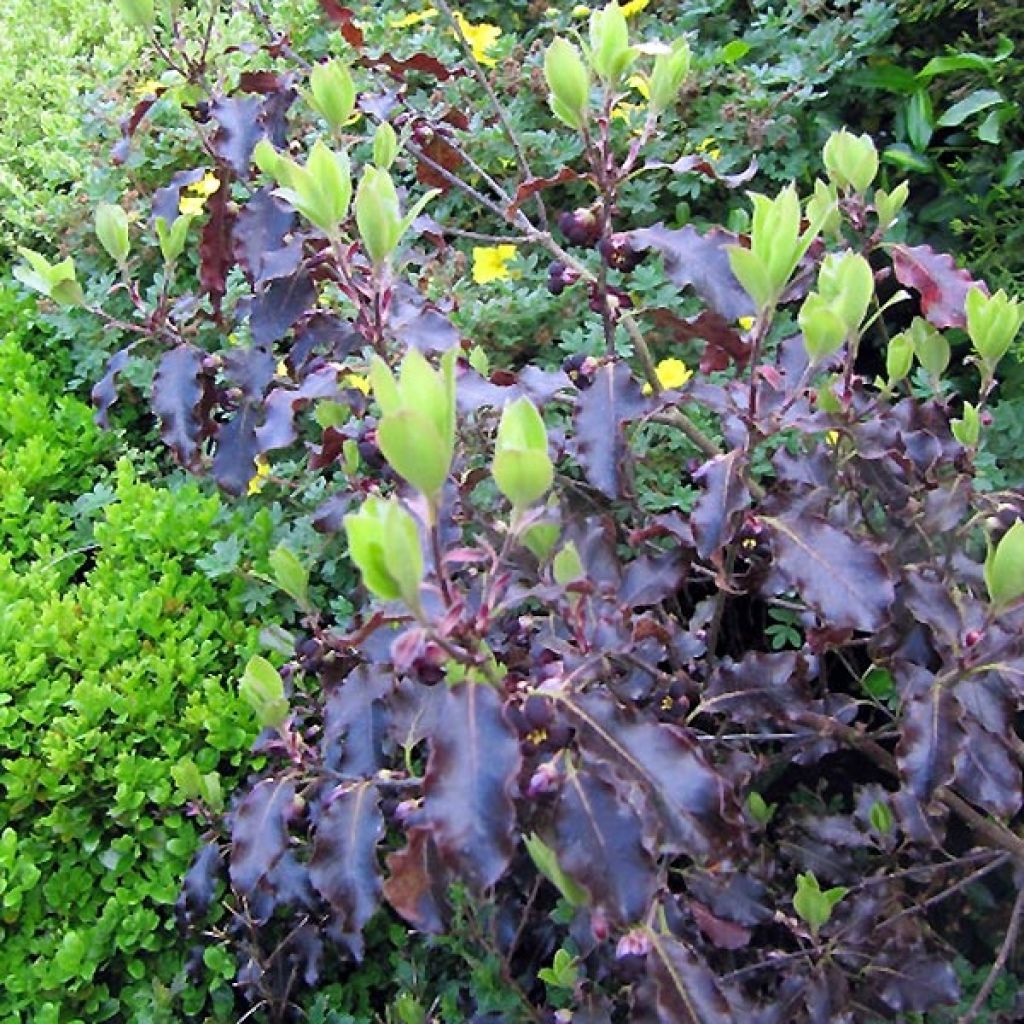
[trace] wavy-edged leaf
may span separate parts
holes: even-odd
[[[581,176],[575,171],[568,167],[563,167],[556,174],[546,177],[532,177],[520,183],[512,200],[506,211],[506,217],[512,219],[524,203],[533,196],[546,189],[572,181],[579,180]]]
[[[363,33],[355,20],[354,11],[337,0],[319,0],[320,6],[323,13],[331,22],[337,26],[342,36],[354,49],[358,50],[362,48],[364,41]]]
[[[1022,804],[1022,775],[1020,766],[1003,736],[990,733],[977,722],[969,718],[964,723],[966,736],[955,757],[955,783],[958,793],[997,816],[1011,819],[1020,811]]]
[[[623,424],[644,415],[648,404],[642,395],[640,386],[634,378],[627,363],[617,359],[600,367],[590,387],[580,392],[577,398],[575,416],[577,454],[590,483],[610,500],[621,496],[624,483],[624,466],[628,451]]]
[[[219,847],[215,841],[202,844],[184,878],[181,892],[175,906],[176,917],[180,926],[184,927],[192,925],[204,918],[212,904],[218,880],[222,875],[224,865]]]
[[[313,400],[334,397],[338,394],[337,369],[329,366],[308,375],[298,388],[278,388],[270,392],[265,402],[265,420],[254,432],[260,453],[286,447],[294,442],[297,436],[295,416]]]
[[[256,438],[256,428],[260,415],[260,405],[250,402],[244,402],[231,420],[221,426],[217,436],[217,448],[214,456],[212,470],[218,485],[231,495],[243,495],[256,472],[256,458],[260,451]]]
[[[951,689],[934,682],[928,690],[914,695],[904,703],[902,723],[902,737],[896,749],[896,757],[900,772],[915,797],[922,802],[928,802],[937,787],[951,783],[954,775],[954,762],[966,739],[966,734],[961,720],[962,710]]]
[[[919,293],[922,315],[937,328],[966,327],[965,301],[968,291],[977,286],[988,292],[983,283],[973,279],[969,271],[957,267],[951,255],[937,252],[927,245],[913,247],[902,244],[893,244],[887,247],[893,262],[893,271],[898,281],[905,286],[913,288]]]
[[[872,632],[883,626],[894,599],[895,591],[892,577],[881,557],[846,533],[815,516],[805,515],[790,519],[765,517],[761,520],[772,529],[772,544],[777,567],[803,598],[830,626]]]
[[[663,254],[666,274],[679,289],[690,287],[711,309],[730,322],[755,314],[753,302],[732,271],[726,246],[738,243],[737,236],[730,232],[715,228],[703,236],[689,224],[679,229],[668,229],[662,224],[629,232],[631,243],[638,250],[653,248]]]
[[[693,475],[704,491],[694,504],[691,521],[698,556],[708,560],[732,540],[743,511],[750,505],[751,495],[743,475],[746,464],[745,453],[737,448],[725,454],[712,458]]]
[[[161,436],[181,465],[193,470],[198,468],[200,461],[200,443],[206,432],[203,411],[209,388],[209,379],[203,368],[204,353],[192,345],[182,344],[165,353],[161,359],[154,378],[152,394],[153,409],[161,419]]]
[[[625,926],[641,920],[646,913],[657,888],[656,868],[644,844],[644,826],[629,804],[621,799],[613,786],[589,770],[569,770],[561,792],[556,811],[554,846],[560,868],[589,895],[592,907],[603,912],[612,923]]]
[[[245,205],[241,207],[236,218],[233,239],[236,259],[251,283],[263,280],[264,264],[272,254],[285,248],[286,238],[294,228],[296,221],[294,212],[274,196],[270,188],[263,188],[254,193]]]
[[[241,178],[247,178],[254,148],[265,132],[259,118],[265,101],[259,94],[234,97],[218,97],[210,105],[210,116],[219,126],[212,140],[213,151]]]
[[[287,822],[295,796],[295,785],[289,780],[266,779],[258,783],[243,799],[234,813],[229,874],[233,888],[242,895],[252,894],[259,883],[266,878],[287,848],[288,838]]]
[[[733,1024],[734,1018],[728,1002],[712,972],[691,948],[670,935],[651,933],[651,951],[648,958],[650,973],[656,987],[656,1003],[659,1021],[663,1024]]]
[[[423,784],[424,819],[428,824],[442,860],[477,892],[494,885],[504,873],[514,852],[513,831],[515,812],[512,796],[521,764],[518,735],[505,718],[502,702],[495,688],[482,684],[462,684],[449,690],[429,734],[430,753]]]
[[[103,376],[92,389],[91,398],[96,410],[94,418],[97,425],[105,429],[109,426],[108,412],[118,398],[117,385],[117,379],[129,362],[136,346],[130,345],[113,354],[107,362]]]
[[[386,766],[385,747],[391,715],[385,697],[392,687],[391,679],[382,673],[372,671],[366,666],[359,666],[340,682],[329,686],[324,704],[324,732],[322,746],[324,763],[330,770],[349,777],[368,776]]]
[[[230,175],[226,168],[218,167],[217,172],[221,185],[208,201],[209,216],[203,227],[199,251],[200,256],[199,279],[204,292],[209,295],[215,311],[219,313],[221,302],[226,292],[227,274],[234,264],[233,229],[235,216],[229,203]]]
[[[404,848],[389,855],[386,859],[388,874],[383,886],[384,897],[397,913],[418,930],[438,934],[443,928],[445,880],[429,828],[409,828],[407,844]]]
[[[310,878],[314,888],[333,907],[343,932],[360,933],[379,905],[382,888],[376,847],[384,834],[384,819],[379,806],[379,795],[375,785],[365,782],[353,786],[329,802],[317,821],[309,867]]]
[[[310,276],[303,270],[290,276],[272,280],[266,287],[255,294],[248,305],[250,328],[254,343],[258,346],[270,345],[284,337],[294,325],[315,302],[316,292]]]
[[[665,853],[682,853],[695,858],[727,855],[743,845],[742,815],[733,788],[707,761],[689,732],[673,725],[635,719],[622,712],[607,694],[595,692],[581,695],[555,695],[578,731],[578,743],[586,756],[607,765],[616,773],[640,785],[649,799],[649,825],[658,834]]]

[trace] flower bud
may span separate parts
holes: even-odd
[[[691,51],[686,37],[681,37],[673,44],[670,52],[659,54],[655,60],[649,83],[650,106],[657,114],[669,108],[674,104],[689,73],[691,64]]]
[[[118,205],[112,204],[100,204],[97,208],[95,216],[95,229],[98,240],[107,252],[119,265],[124,263],[130,250],[130,243],[127,213]]]
[[[553,479],[553,466],[549,456],[545,425],[537,409],[528,397],[524,396],[505,406],[498,429],[492,471],[497,487],[516,509],[522,509],[536,502],[550,489]]]
[[[967,330],[975,350],[982,359],[990,373],[994,373],[996,366],[1006,353],[1024,321],[1024,307],[1017,298],[1010,299],[1002,289],[990,297],[978,286],[968,292],[965,303],[967,322]]]
[[[554,115],[574,130],[581,130],[586,121],[590,85],[588,73],[578,50],[574,45],[562,38],[556,38],[550,45],[545,53],[544,72],[550,93],[549,102]]]
[[[392,126],[387,122],[381,122],[375,132],[373,142],[373,163],[380,169],[387,170],[391,167],[398,152],[398,139]]]
[[[357,513],[344,516],[344,523],[351,559],[359,569],[366,588],[383,600],[403,599],[414,610],[419,608],[419,591],[423,576],[423,559],[418,528],[415,521],[397,499],[384,500],[371,495]]]
[[[618,3],[614,0],[602,10],[593,12],[590,19],[590,63],[597,75],[607,84],[614,87],[635,58],[637,52],[629,46],[627,21]]]
[[[1024,595],[1024,520],[1017,519],[1011,527],[994,548],[990,547],[984,570],[985,581],[991,602],[998,607],[1007,605]]]
[[[824,147],[823,156],[828,176],[838,187],[846,189],[852,188],[855,192],[864,193],[870,186],[877,174],[879,163],[876,147],[869,135],[855,136],[845,129],[831,134]]]
[[[314,108],[327,122],[330,127],[336,129],[344,125],[352,114],[355,103],[355,87],[348,67],[340,61],[333,60],[313,66],[310,76],[310,88],[309,101]]]

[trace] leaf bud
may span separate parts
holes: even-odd
[[[498,488],[517,510],[535,503],[550,489],[553,479],[553,466],[549,455],[545,425],[537,409],[528,397],[523,396],[504,407],[497,434],[495,455],[492,466],[492,472]]]
[[[280,728],[288,718],[289,706],[284,693],[283,681],[276,668],[262,656],[254,655],[247,664],[240,683],[240,695],[253,710],[264,728]]]
[[[869,263],[862,255],[849,251],[826,256],[819,271],[818,288],[823,297],[829,301],[849,332],[856,332],[861,325],[874,292],[874,278]]]
[[[550,44],[545,54],[544,71],[550,93],[549,102],[552,110],[556,117],[575,130],[581,130],[586,121],[587,108],[589,103],[590,82],[586,68],[578,50],[575,46],[560,36]]]
[[[97,208],[95,216],[95,229],[98,240],[106,251],[119,265],[123,265],[130,250],[128,219],[127,214],[118,204],[100,204]]]
[[[261,169],[266,165],[268,170],[282,186],[273,193],[284,199],[300,213],[329,236],[335,236],[348,213],[352,192],[351,172],[348,156],[343,152],[336,153],[318,139],[311,150],[305,168],[280,154],[276,154],[276,162],[270,154],[268,145],[256,154]]]
[[[828,183],[819,178],[815,180],[814,193],[806,202],[806,216],[811,223],[820,222],[822,232],[829,236],[835,237],[840,235],[842,221],[835,186]]]
[[[419,591],[423,576],[423,558],[417,523],[396,498],[386,500],[371,495],[356,514],[345,515],[344,522],[350,557],[359,569],[365,586],[380,599],[388,601],[400,598],[412,609],[418,610],[420,606]]]
[[[592,12],[590,20],[590,63],[597,75],[610,86],[614,87],[635,58],[637,52],[629,46],[628,27],[625,17],[617,2],[613,1],[602,10]]]
[[[381,122],[376,129],[373,140],[373,163],[380,169],[387,170],[391,167],[398,152],[398,140],[393,127],[387,122]]]
[[[650,105],[656,113],[661,113],[674,104],[689,73],[691,64],[691,53],[688,41],[684,36],[674,42],[669,52],[660,54],[656,57],[649,82]]]
[[[974,287],[968,292],[965,304],[968,333],[974,347],[990,373],[994,373],[996,366],[1006,353],[1024,322],[1024,307],[1017,298],[1010,299],[1002,289],[989,297],[981,287]]]
[[[562,547],[553,560],[552,568],[555,581],[561,586],[566,586],[585,577],[585,572],[576,545],[570,540]]]
[[[327,122],[330,127],[336,129],[344,125],[352,114],[355,104],[355,87],[348,67],[338,59],[314,65],[310,77],[310,88],[309,101],[314,108]]]
[[[398,195],[388,170],[368,165],[365,169],[356,194],[355,207],[356,222],[363,244],[373,263],[379,266],[389,259],[413,221],[439,190],[431,190],[422,196],[409,213],[402,217]]]
[[[984,578],[991,602],[997,607],[1005,606],[1024,595],[1024,520],[1017,519],[996,546],[990,547],[984,570]]]
[[[43,295],[62,306],[75,306],[84,304],[84,294],[77,280],[73,258],[69,257],[57,264],[51,264],[39,253],[25,247],[19,247],[19,252],[25,262],[15,267],[13,271],[14,277],[27,287]]]
[[[836,352],[843,344],[849,334],[846,325],[831,303],[819,293],[811,292],[807,296],[798,314],[798,321],[802,332],[805,347],[812,364],[816,364]]]
[[[882,835],[886,835],[892,830],[894,823],[894,818],[893,813],[887,801],[881,800],[872,804],[869,813],[869,820],[873,829]]]
[[[861,193],[865,193],[877,175],[879,163],[877,151],[873,141],[869,135],[855,136],[844,128],[840,131],[833,132],[825,144],[823,152],[824,163],[829,177],[838,187]]]
[[[980,438],[980,430],[981,424],[978,410],[972,403],[965,401],[961,418],[951,421],[951,429],[954,436],[965,448],[976,448]]]
[[[923,318],[915,317],[908,332],[918,361],[928,374],[935,378],[939,378],[948,366],[951,354],[949,344],[944,335]]]
[[[117,0],[118,6],[124,19],[130,26],[147,30],[151,30],[155,22],[155,13],[154,0]]]
[[[873,201],[878,220],[878,227],[883,232],[887,230],[893,225],[904,206],[909,196],[909,183],[905,181],[890,192],[880,189],[876,190]]]
[[[910,371],[914,356],[914,345],[907,333],[903,332],[892,337],[889,341],[886,356],[886,368],[888,383],[891,385],[904,379]]]

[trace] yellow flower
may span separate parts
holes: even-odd
[[[136,85],[133,91],[137,97],[142,98],[149,96],[156,96],[162,87],[160,82],[153,79],[148,79]]]
[[[751,316],[743,316],[738,319],[738,324],[741,329],[745,331],[751,330],[755,322],[755,317]]]
[[[199,196],[208,197],[214,194],[219,190],[221,183],[219,177],[211,172],[207,172],[201,180],[188,187],[188,190]]]
[[[355,389],[367,396],[370,392],[370,384],[368,379],[361,375],[354,373],[347,373],[342,379],[343,386]]]
[[[572,8],[571,14],[575,18],[585,18],[589,16],[591,12],[591,8],[583,4],[578,4]]]
[[[693,371],[688,368],[684,362],[676,358],[669,358],[660,361],[655,368],[656,376],[661,387],[667,390],[682,387],[693,375]],[[651,385],[647,383],[642,390],[644,394],[652,393]]]
[[[717,141],[714,136],[708,136],[700,142],[696,148],[697,152],[705,154],[715,161],[719,160],[722,154],[720,147],[717,146]]]
[[[289,375],[285,360],[278,360],[275,371],[277,377],[283,378],[287,378]]]
[[[829,443],[834,446],[838,443],[840,436],[838,431],[834,430],[826,431],[826,438]]]
[[[643,75],[639,74],[632,74],[627,81],[627,85],[636,90],[645,100],[649,100],[650,96],[649,85],[647,78]]]
[[[197,216],[201,215],[204,209],[206,200],[204,197],[190,196],[184,194],[180,197],[179,206],[179,211],[182,215],[189,216]]]
[[[249,481],[247,493],[250,496],[257,494],[263,489],[270,475],[270,466],[264,456],[257,456],[256,461],[256,473]]]
[[[630,1],[620,6],[623,15],[628,18],[643,11],[649,6],[650,0],[628,0]]]
[[[411,27],[433,18],[437,16],[438,10],[430,8],[419,12],[414,12],[399,18],[394,18],[389,21],[389,26],[398,29]]]
[[[629,123],[632,117],[632,115],[643,110],[641,106],[635,104],[620,102],[613,107],[612,114],[612,119]]]
[[[503,244],[494,246],[474,247],[472,251],[473,259],[472,275],[475,282],[481,284],[514,276],[514,272],[508,268],[508,264],[517,257],[517,246],[510,244]]]
[[[497,63],[496,59],[489,56],[488,52],[496,44],[503,31],[499,27],[488,23],[472,24],[459,12],[455,12],[455,17],[463,34],[470,46],[474,57],[481,65],[492,66]]]

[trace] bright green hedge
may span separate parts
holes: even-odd
[[[5,1024],[177,1020],[206,1003],[204,1019],[231,1020],[229,989],[222,985],[218,999],[182,985],[184,950],[173,924],[173,905],[198,834],[173,783],[172,767],[191,756],[203,772],[219,770],[227,777],[250,761],[253,721],[235,693],[238,665],[255,647],[242,599],[245,583],[237,573],[211,580],[196,564],[234,525],[220,499],[190,482],[170,489],[145,482],[127,458],[108,471],[113,441],[92,427],[90,410],[76,399],[54,396],[59,383],[47,366],[24,352],[25,331],[2,324],[11,302],[0,292],[0,642],[0,1023]]]

